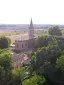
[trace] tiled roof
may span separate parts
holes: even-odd
[[[28,59],[29,59],[27,55],[28,54],[19,53],[21,54],[14,53],[12,59],[13,62],[15,62],[21,59],[25,60],[24,61]]]
[[[29,36],[27,35],[24,35],[20,36],[20,37],[16,39],[16,41],[20,41],[29,40]]]
[[[15,41],[23,41],[30,40],[28,35],[24,35],[26,36],[22,36],[16,39]],[[34,38],[36,38],[35,36]]]
[[[13,53],[12,57],[12,61],[15,62],[22,58],[23,56],[23,54],[21,54]]]

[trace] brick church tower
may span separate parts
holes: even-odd
[[[34,48],[35,43],[34,30],[32,19],[31,20],[30,25],[28,31],[29,40],[28,41],[28,48]]]
[[[29,39],[34,39],[34,29],[32,19],[31,17],[30,27],[29,25],[28,33]]]

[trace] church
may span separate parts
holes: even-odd
[[[36,39],[34,35],[34,28],[33,23],[31,18],[30,24],[28,30],[28,36],[26,36],[20,39],[16,39],[15,42],[15,51],[21,51],[19,52],[26,50],[28,50],[34,48],[35,44],[35,41]]]

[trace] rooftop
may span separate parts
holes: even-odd
[[[29,59],[27,55],[28,54],[21,53],[17,54],[19,53],[13,53],[12,56],[13,54],[12,58],[12,62],[15,62],[21,59],[24,59],[24,61],[28,59]]]
[[[18,37],[16,40],[16,41],[20,41],[29,40],[29,38],[28,34],[25,35],[24,33],[23,35]]]

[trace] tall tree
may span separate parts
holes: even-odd
[[[8,38],[4,37],[0,37],[0,47],[1,49],[6,48],[8,48],[11,43],[11,40]]]
[[[38,75],[35,74],[35,75],[30,78],[23,81],[23,85],[43,85],[43,84],[45,81],[44,77],[42,77]]]
[[[12,57],[9,51],[10,50],[2,49],[0,51],[0,84],[3,85],[22,85],[21,78],[19,74],[16,74],[16,76],[13,72],[12,74],[12,70],[14,70],[14,68],[12,68],[12,64],[11,57]]]
[[[60,26],[52,26],[54,27],[50,27],[48,31],[49,34],[52,35],[62,36],[62,33],[59,27]]]
[[[41,35],[43,36],[39,36],[36,41],[36,46],[37,48],[44,47],[48,46],[48,44],[52,44],[55,43],[56,45],[57,41],[57,40],[50,35]]]

